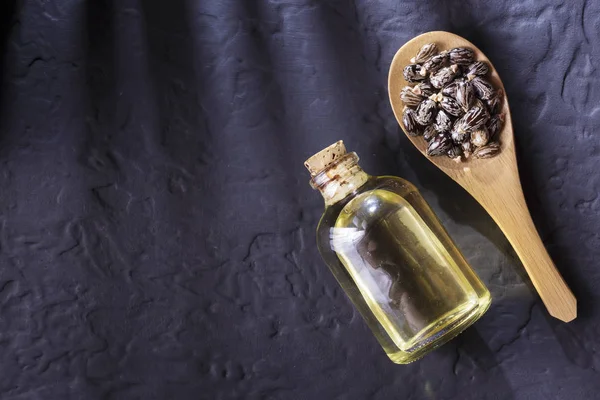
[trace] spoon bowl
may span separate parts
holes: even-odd
[[[426,157],[472,195],[492,217],[502,230],[520,258],[533,284],[551,315],[566,322],[576,319],[576,300],[549,256],[533,223],[524,198],[518,172],[512,124],[508,101],[501,79],[489,59],[475,46],[464,38],[448,32],[434,31],[417,36],[401,47],[395,55],[391,64],[388,79],[388,90],[393,111],[399,124],[411,142],[422,154],[426,155],[427,144],[421,135],[415,137],[408,135],[402,122],[404,104],[400,98],[401,88],[410,84],[404,79],[403,69],[425,43],[435,43],[441,51],[459,47],[466,47],[474,50],[476,60],[486,62],[490,69],[487,78],[496,89],[502,89],[504,93],[501,113],[504,113],[504,125],[494,139],[500,142],[501,152],[493,158],[481,159],[471,157],[464,162],[458,163],[445,156]]]

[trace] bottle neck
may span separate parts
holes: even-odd
[[[348,153],[343,156],[313,177],[310,182],[311,186],[321,192],[327,206],[334,204],[350,194],[366,183],[369,177],[360,167],[358,164],[359,159],[356,153]]]

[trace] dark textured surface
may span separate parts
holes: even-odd
[[[599,259],[600,78],[599,1],[389,1],[243,0],[185,1],[101,0],[22,1],[3,0],[0,10],[2,61],[0,113],[0,399],[598,399],[600,358]],[[401,175],[419,186],[471,263],[493,292],[493,307],[472,329],[417,363],[399,367],[388,360],[317,254],[314,231],[322,210],[322,198],[309,187],[303,159],[339,138],[359,154],[368,173]],[[568,326],[549,317],[523,277],[522,268],[502,233],[474,201],[419,154],[399,130],[386,97],[387,68],[397,48],[418,33],[441,29],[464,35],[488,55],[503,78],[511,102],[523,182],[531,211],[549,250],[579,300],[579,318]]]

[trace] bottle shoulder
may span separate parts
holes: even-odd
[[[418,191],[415,185],[408,181],[402,178],[395,176],[391,176],[385,175],[383,176],[376,176],[372,177],[374,185],[377,189],[382,189],[394,192],[401,195],[410,193]]]
[[[411,198],[415,196],[420,196],[417,189],[413,184],[406,180],[395,176],[370,176],[366,183],[353,193],[341,200],[333,204],[326,207],[318,225],[317,234],[322,230],[328,231],[328,229],[334,226],[338,217],[344,208],[351,202],[356,203],[357,199],[364,198],[365,194],[377,191],[390,192],[403,198]]]

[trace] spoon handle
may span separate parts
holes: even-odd
[[[529,212],[521,189],[519,184],[504,192],[492,194],[488,192],[485,200],[481,202],[502,230],[521,260],[533,284],[551,316],[566,322],[573,320],[577,315],[577,302],[573,294],[556,268],[547,251],[536,229]]]

